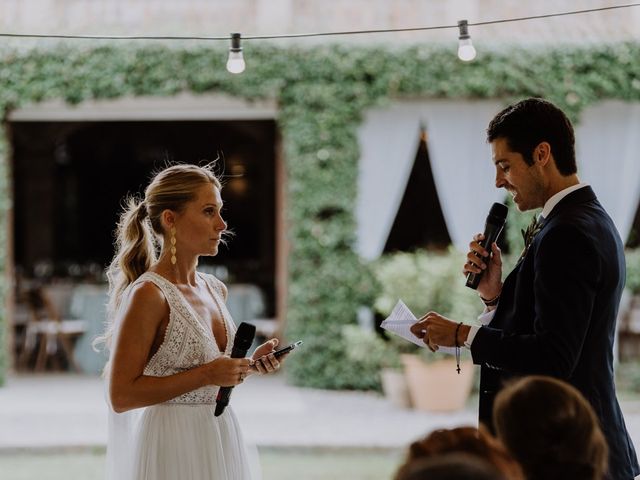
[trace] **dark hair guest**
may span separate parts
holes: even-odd
[[[504,444],[524,468],[528,480],[562,480],[567,479],[598,480],[603,479],[607,468],[607,459],[608,449],[593,409],[577,389],[557,379],[540,376],[529,376],[516,381],[506,387],[497,395],[494,406],[494,421],[497,434]]]

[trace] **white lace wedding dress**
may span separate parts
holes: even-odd
[[[250,472],[249,460],[236,418],[230,405],[219,418],[214,416],[215,402],[219,387],[207,386],[179,396],[167,402],[119,414],[110,409],[109,438],[107,453],[107,480],[246,480],[254,478]],[[170,317],[163,343],[145,366],[144,375],[162,377],[178,373],[214,360],[221,353],[210,329],[187,302],[176,286],[158,274],[147,272],[137,279],[124,294],[127,295],[134,286],[142,282],[153,282],[163,293],[170,307]],[[206,283],[226,324],[226,349],[223,353],[229,355],[232,347],[235,326],[225,305],[221,282],[212,276],[197,273]]]

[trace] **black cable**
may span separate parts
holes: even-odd
[[[453,25],[446,25],[423,27],[415,27],[392,29],[366,30],[360,31],[324,32],[318,33],[296,34],[290,34],[263,36],[243,36],[243,40],[250,39],[265,39],[288,38],[311,37],[335,35],[345,35],[360,34],[379,33],[400,32],[433,30],[458,28],[458,24]],[[479,26],[522,21],[579,14],[634,7],[640,6],[640,2],[635,3],[582,10],[540,15],[488,21],[482,22],[468,23],[469,26]]]
[[[470,23],[467,25],[474,26],[478,26],[494,24],[504,23],[546,18],[580,14],[587,13],[604,11],[625,8],[640,6],[639,2],[634,3],[589,9],[580,10],[551,14],[547,14],[523,17],[482,22]]]
[[[0,37],[21,38],[81,39],[96,40],[181,40],[228,41],[231,35],[221,36],[144,36],[90,35],[37,34],[0,33]],[[351,35],[419,31],[423,31],[458,28],[458,24],[453,25],[445,25],[388,29],[375,29],[365,30],[307,33],[293,34],[242,36],[242,40],[252,40],[300,38],[328,36]],[[481,26],[556,17],[635,7],[640,6],[640,2],[627,4],[547,14],[487,21],[482,22],[468,23],[469,26]]]

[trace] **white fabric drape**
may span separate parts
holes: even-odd
[[[490,147],[486,140],[486,129],[490,121],[502,107],[498,101],[459,101],[443,100],[426,102],[422,106],[422,116],[426,121],[428,136],[428,151],[435,183],[440,203],[452,243],[458,250],[466,252],[473,235],[484,230],[484,222],[493,202],[505,200],[505,190],[495,188],[495,168],[492,161]]]
[[[417,112],[404,104],[396,105],[387,108],[371,110],[367,113],[358,133],[360,149],[357,202],[356,207],[358,251],[363,258],[370,259],[376,258],[382,253],[403,197],[419,145],[420,124]]]
[[[426,124],[430,162],[441,206],[452,241],[457,248],[465,251],[472,235],[484,228],[484,221],[492,203],[503,199],[505,194],[494,187],[494,169],[485,135],[487,124],[501,108],[497,101],[429,100],[429,101],[396,101],[389,107],[369,111],[359,131],[360,157],[356,216],[358,227],[358,252],[366,259],[377,258],[382,252],[402,199],[418,148],[420,124]]]
[[[614,221],[623,240],[628,237],[640,199],[640,104],[617,101],[606,101],[588,108],[583,112],[576,128],[576,150],[579,176],[582,181],[591,185],[602,204]]]

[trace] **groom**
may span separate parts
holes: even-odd
[[[461,325],[434,312],[427,313],[411,330],[433,350],[441,346],[463,345],[470,348],[474,363],[481,365],[479,418],[491,428],[493,400],[509,378],[533,374],[549,375],[568,382],[581,391],[594,408],[610,450],[609,479],[629,480],[640,473],[635,451],[628,434],[615,393],[613,373],[613,346],[618,308],[625,279],[623,244],[612,221],[589,186],[579,182],[575,158],[574,133],[570,122],[563,112],[547,101],[531,98],[506,108],[491,121],[487,133],[496,170],[496,187],[508,190],[520,211],[543,208],[539,226],[529,229],[530,245],[525,246],[522,258],[502,284],[501,252],[495,244],[490,246],[491,254],[480,245],[481,235],[477,235],[471,243],[463,274],[484,272],[478,292],[487,309],[480,319],[484,327]]]

